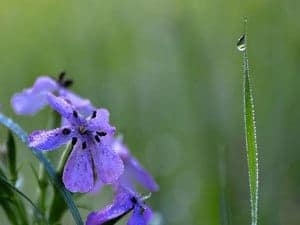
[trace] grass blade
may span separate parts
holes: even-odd
[[[48,224],[48,223],[45,217],[44,216],[37,207],[30,199],[29,197],[28,197],[22,192],[14,186],[8,182],[6,178],[4,176],[0,175],[0,183],[10,189],[14,192],[16,193],[25,199],[32,207],[39,217],[41,219],[47,224]]]
[[[83,221],[82,220],[79,212],[72,198],[71,194],[64,186],[61,181],[57,176],[56,172],[52,165],[46,157],[39,151],[33,148],[31,148],[32,152],[37,159],[43,164],[49,176],[50,180],[55,186],[59,191],[68,206],[69,209],[72,215],[74,220],[76,223],[76,225],[83,225]],[[8,128],[21,139],[21,141],[25,143],[27,146],[27,141],[28,137],[26,133],[18,124],[14,123],[11,119],[0,113],[0,123],[7,127]]]
[[[16,180],[17,182],[18,175],[16,163],[16,148],[14,139],[12,134],[9,130],[8,135],[7,142],[6,144],[7,148],[8,162],[8,166],[11,178],[12,183],[15,184]]]
[[[257,225],[258,203],[258,187],[259,183],[258,172],[259,168],[258,167],[258,156],[256,135],[255,114],[254,106],[254,102],[250,80],[249,69],[248,57],[247,52],[247,45],[246,18],[245,21],[245,28],[243,36],[239,40],[237,46],[239,51],[242,51],[244,80],[244,88],[243,92],[244,96],[244,114],[245,132],[246,146],[248,166],[249,183],[250,191],[251,216],[251,225]]]

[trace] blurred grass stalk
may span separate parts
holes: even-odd
[[[247,153],[248,169],[249,180],[250,192],[251,214],[251,225],[257,225],[258,205],[258,186],[259,182],[258,177],[258,157],[256,136],[255,113],[254,107],[254,103],[251,85],[250,81],[249,68],[248,58],[247,51],[247,32],[246,28],[247,24],[247,18],[244,21],[244,34],[239,40],[237,44],[238,50],[242,52],[243,63],[244,83],[244,87],[243,91],[244,97],[244,113],[245,131],[246,149]]]

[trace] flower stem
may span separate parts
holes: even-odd
[[[45,168],[41,162],[39,165],[38,183],[37,198],[37,204],[42,213],[45,213],[46,209],[46,200],[48,186],[49,184],[46,171]],[[50,113],[50,114],[47,127],[50,129],[57,128],[55,127],[59,126],[60,120],[60,116],[55,111],[51,110]]]
[[[39,167],[38,184],[39,190],[38,188],[38,193],[37,204],[42,213],[45,213],[46,207],[46,195],[47,191],[48,183],[46,172],[44,167],[40,162]]]
[[[49,220],[50,224],[53,223],[55,223],[60,220],[65,211],[66,211],[67,207],[57,188],[54,188],[53,197],[52,201],[51,202],[49,213]],[[60,179],[62,176],[62,172],[67,159],[72,149],[72,145],[70,143],[65,149],[60,159],[57,169],[57,175]]]

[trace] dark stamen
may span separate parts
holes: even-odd
[[[131,197],[130,199],[133,204],[136,204],[137,203],[137,199],[135,197]]]
[[[83,150],[86,149],[87,145],[86,142],[83,142],[82,144],[82,148]]]
[[[71,132],[71,130],[67,128],[65,128],[62,130],[62,134],[65,135],[69,135]]]
[[[75,111],[73,111],[73,116],[76,118],[78,118],[78,113]]]
[[[95,139],[99,144],[100,140],[100,139],[98,135],[95,135]]]
[[[67,72],[63,71],[59,74],[58,81],[60,83],[63,81],[66,74],[66,73]]]
[[[102,131],[98,132],[100,131],[95,132],[101,137],[106,136],[107,133]]]
[[[93,111],[93,113],[91,117],[92,119],[96,117],[97,113],[97,111]]]
[[[63,82],[62,86],[66,88],[70,87],[73,83],[73,80],[69,79],[68,79],[64,81]]]
[[[77,138],[75,137],[73,137],[72,140],[71,144],[74,146],[77,142]]]

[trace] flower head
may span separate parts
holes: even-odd
[[[108,140],[111,144],[113,150],[119,155],[123,162],[124,166],[124,170],[123,174],[119,177],[118,182],[121,185],[131,189],[131,190],[135,190],[135,184],[138,183],[151,192],[158,191],[159,187],[158,185],[152,176],[140,163],[130,152],[126,145],[123,143],[123,139],[121,136],[115,137],[111,136],[110,140]],[[102,188],[103,184],[100,179],[91,192],[92,193],[96,193]]]
[[[34,84],[31,88],[25,89],[22,92],[14,94],[11,100],[11,103],[15,112],[20,115],[32,115],[36,113],[43,108],[48,104],[47,97],[47,93],[55,93],[59,96],[63,97],[68,101],[73,104],[76,109],[83,114],[87,114],[92,112],[93,108],[90,101],[86,99],[83,99],[77,95],[67,89],[73,82],[73,81],[69,79],[65,79],[65,73],[61,73],[58,79],[56,80],[47,76],[41,76],[36,80]]]
[[[79,113],[63,98],[48,94],[47,97],[48,102],[52,108],[68,121],[67,125],[56,129],[45,131],[45,130],[33,132],[29,137],[29,146],[41,150],[53,150],[63,145],[69,141],[72,141],[73,148],[64,168],[63,175],[63,181],[67,189],[73,192],[87,192],[93,189],[98,180],[106,184],[115,182],[123,172],[123,162],[115,151],[113,151],[109,142],[116,129],[109,124],[109,112],[105,109],[97,109],[87,118],[84,117]]]
[[[149,172],[144,169],[144,168],[139,162],[130,152],[126,145],[123,142],[121,137],[118,137],[113,139],[112,147],[118,154],[121,158],[124,164],[124,172],[119,179],[119,180],[123,185],[132,188],[130,189],[134,189],[133,184],[135,182],[137,182],[150,191],[158,191],[159,187]]]
[[[107,206],[103,209],[96,212],[90,213],[87,218],[86,225],[98,225],[113,224],[127,214],[133,211],[128,221],[127,225],[147,225],[151,219],[152,213],[151,209],[144,203],[142,197],[137,194],[129,189],[122,186],[117,186],[115,197],[113,203]]]

